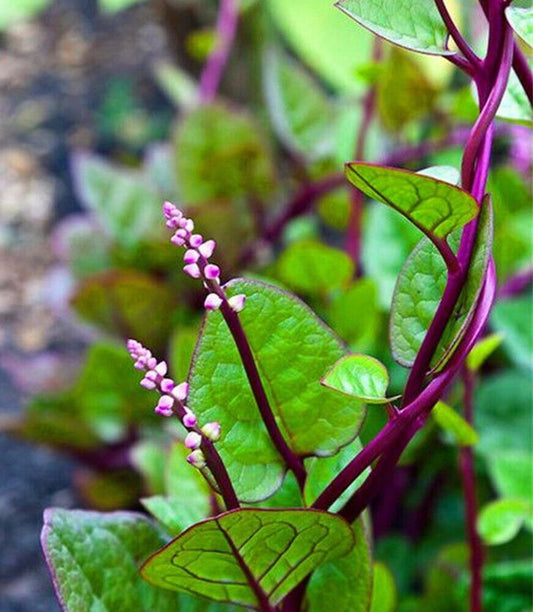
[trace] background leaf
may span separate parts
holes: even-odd
[[[472,446],[476,444],[478,440],[478,434],[469,423],[450,406],[444,402],[439,401],[433,409],[431,414],[438,425],[443,429],[452,435],[456,443],[460,446]]]
[[[506,17],[515,32],[531,47],[533,46],[533,10],[531,6],[524,7],[514,6],[508,6],[505,10]]]
[[[370,2],[363,0],[340,0],[336,5],[361,25],[381,37],[395,44],[412,50],[430,54],[446,55],[454,52],[446,50],[447,30],[432,0],[383,0],[379,2]]]
[[[395,581],[390,571],[385,564],[378,562],[374,564],[373,578],[372,599],[370,608],[370,612],[394,612],[397,604],[397,595]]]
[[[192,592],[220,602],[232,602],[251,607],[257,606],[258,599],[243,568],[247,567],[256,584],[274,606],[307,575],[322,563],[349,553],[354,544],[353,536],[349,526],[338,516],[312,510],[264,510],[242,509],[228,512],[193,526],[151,557],[142,568],[143,578],[162,588]]]
[[[246,306],[240,315],[273,410],[282,432],[295,452],[302,455],[332,455],[356,436],[364,415],[364,409],[358,402],[322,387],[319,381],[331,365],[344,354],[343,345],[300,300],[273,286],[251,280],[235,280],[225,285],[229,296],[243,292],[247,297]],[[233,341],[219,312],[208,313],[196,350],[190,374],[189,406],[197,413],[201,422],[219,420],[222,426],[222,438],[218,448],[236,487],[238,496],[247,501],[256,501],[269,496],[280,486],[283,470],[279,457],[266,433]]]
[[[520,500],[508,499],[502,499],[490,503],[482,508],[478,518],[477,529],[483,540],[486,544],[493,545],[499,545],[504,544],[512,540],[518,533],[524,522],[525,516],[531,515],[532,510],[526,503]]]

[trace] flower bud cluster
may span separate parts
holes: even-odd
[[[205,456],[200,448],[204,440],[215,442],[219,440],[221,430],[219,422],[206,423],[200,430],[197,426],[197,416],[186,405],[189,388],[187,381],[176,385],[173,379],[167,376],[168,368],[165,361],[158,362],[152,355],[152,353],[136,340],[130,339],[127,343],[127,348],[131,356],[135,361],[134,367],[146,373],[140,383],[145,388],[151,390],[158,390],[161,395],[154,411],[161,416],[168,417],[175,415],[180,418],[188,433],[185,439],[185,445],[192,451],[187,458],[188,463],[198,468],[206,467]]]
[[[245,294],[239,294],[227,299],[220,285],[220,267],[208,261],[215,251],[216,242],[210,239],[205,241],[200,234],[194,234],[194,221],[186,217],[176,206],[167,201],[163,205],[163,213],[166,220],[166,226],[174,231],[171,242],[186,249],[184,256],[184,272],[195,279],[203,279],[204,285],[210,292],[205,299],[204,304],[205,309],[209,311],[218,310],[225,301],[233,311],[238,312],[243,310],[245,303]]]

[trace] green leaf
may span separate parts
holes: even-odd
[[[376,337],[379,321],[379,316],[377,300],[377,288],[372,279],[364,278],[354,282],[345,290],[337,293],[333,296],[329,310],[328,320],[332,327],[353,349],[355,345],[359,351],[368,350]]]
[[[187,610],[183,604],[188,600],[156,589],[144,582],[138,575],[138,565],[148,555],[163,544],[163,539],[151,522],[142,515],[124,512],[105,514],[76,510],[49,509],[45,511],[42,544],[62,608],[68,612],[103,612],[109,610],[135,610],[141,612]]]
[[[398,275],[407,258],[419,241],[419,231],[406,218],[399,215],[393,210],[375,202],[370,202],[367,211],[367,218],[363,228],[362,255],[362,262],[366,275],[374,281],[378,289],[378,298],[379,306],[385,311],[389,311]]]
[[[391,307],[390,330],[391,347],[395,360],[407,367],[412,366],[444,292],[447,275],[446,265],[436,248],[428,239],[423,239],[406,261],[397,282]],[[487,197],[482,205],[477,236],[474,244],[471,264],[465,284],[432,360],[434,370],[440,369],[450,357],[460,341],[474,313],[476,303],[481,291],[491,251],[492,237],[492,207]],[[459,236],[454,234],[451,241],[452,247],[458,248]]]
[[[533,46],[533,8],[530,6],[526,7],[512,6],[508,6],[505,10],[506,17],[511,26],[516,33],[531,47]]]
[[[252,117],[247,114],[218,104],[201,106],[187,113],[178,124],[174,139],[176,153],[175,158],[177,176],[182,198],[187,205],[203,205],[218,201],[228,201],[245,197],[252,197],[260,200],[269,194],[273,186],[274,171],[271,156],[260,129]]]
[[[474,372],[479,370],[483,364],[500,345],[504,339],[504,334],[495,333],[487,336],[478,341],[467,356],[466,364],[469,369]]]
[[[378,2],[370,2],[366,0],[341,0],[335,5],[361,25],[386,40],[402,47],[423,53],[441,55],[449,55],[454,52],[446,49],[448,32],[432,0],[382,0]]]
[[[372,586],[372,556],[370,539],[366,532],[363,518],[359,518],[352,526],[355,541],[355,545],[350,553],[320,566],[313,572],[306,591],[307,612],[331,612],[333,603],[335,612],[367,612],[369,608]]]
[[[315,457],[306,459],[305,464],[308,473],[304,489],[304,501],[307,506],[311,506],[313,503],[323,491],[325,487],[362,449],[362,445],[358,437],[346,446],[341,449],[337,454],[331,457]],[[338,512],[367,477],[371,468],[367,468],[339,497],[330,507],[329,511],[334,512]]]
[[[207,517],[208,512],[197,517],[195,511],[191,512],[188,503],[184,503],[180,497],[174,496],[155,495],[150,497],[141,498],[141,503],[150,513],[164,528],[171,536],[176,536],[191,525]]]
[[[51,0],[18,0],[14,2],[11,0],[0,0],[0,31],[6,30],[11,25],[23,20],[32,18],[35,15],[46,8],[51,2]]]
[[[381,120],[385,128],[393,132],[400,132],[409,122],[421,118],[429,112],[433,107],[437,97],[437,92],[433,87],[419,64],[408,53],[397,48],[393,48],[383,64],[377,84],[377,106]]]
[[[472,446],[477,444],[479,437],[477,433],[470,424],[449,405],[440,400],[433,409],[432,412],[434,419],[441,428],[451,434],[454,438],[456,443],[460,446]]]
[[[444,238],[453,231],[462,227],[478,215],[478,207],[473,197],[465,191],[444,181],[409,171],[370,164],[354,162],[346,164],[346,175],[349,181],[368,196],[390,206],[405,216],[431,239],[436,240]]]
[[[531,108],[528,97],[524,90],[522,85],[513,70],[509,76],[506,90],[497,112],[497,118],[513,123],[528,125],[532,124]]]
[[[494,329],[504,335],[503,348],[511,360],[517,365],[526,369],[533,369],[533,321],[531,315],[533,311],[533,294],[529,292],[525,295],[512,299],[498,301],[491,314],[491,323]]]
[[[509,499],[501,499],[490,503],[483,507],[479,515],[477,525],[477,529],[484,542],[489,545],[499,545],[504,544],[512,540],[517,535],[523,524],[526,516],[531,514],[531,509],[528,504],[521,500]]]
[[[386,367],[378,360],[367,355],[353,354],[342,358],[330,369],[322,380],[322,384],[349,396],[362,400],[366,403],[375,404],[387,403],[397,398],[386,398],[386,391],[389,384],[389,376]]]
[[[169,287],[162,282],[146,274],[128,270],[112,270],[86,278],[79,286],[71,299],[71,304],[77,314],[87,321],[97,326],[102,330],[122,338],[132,337],[136,338],[155,352],[162,350],[166,343],[172,322],[170,315],[174,309],[175,299]],[[150,325],[145,324],[149,319]]]
[[[308,0],[267,0],[266,4],[275,23],[293,49],[303,61],[320,75],[331,86],[342,91],[361,92],[363,88],[361,81],[355,77],[357,69],[368,61],[372,46],[372,36],[364,30],[355,28],[345,17],[335,10],[329,0],[315,2],[310,11]],[[346,52],[350,49],[357,49],[357,53]]]
[[[392,574],[385,564],[377,561],[374,565],[373,580],[372,599],[370,608],[370,612],[395,612],[397,604],[397,593],[394,578]]]
[[[476,449],[489,460],[502,453],[506,453],[511,449],[515,452],[531,453],[533,438],[533,433],[531,427],[531,402],[532,382],[529,374],[516,371],[507,371],[484,379],[478,386],[475,397],[476,428],[481,438]]]
[[[185,109],[197,103],[198,93],[198,85],[185,71],[178,66],[166,61],[160,61],[155,65],[154,72],[158,84],[170,100],[180,109]]]
[[[142,475],[145,482],[145,487],[148,493],[152,495],[164,493],[165,488],[164,481],[164,472],[166,460],[166,453],[161,444],[151,440],[142,440],[134,445],[130,452],[130,459],[134,466]]]
[[[332,106],[325,93],[308,73],[302,69],[301,65],[285,55],[281,55],[276,49],[270,48],[265,52],[263,60],[264,92],[273,128],[280,139],[288,148],[311,160],[331,155],[333,151],[333,136],[331,129]]]
[[[98,0],[99,8],[103,11],[109,13],[114,13],[119,11],[124,10],[135,4],[139,3],[142,0]]]
[[[241,509],[228,512],[202,522],[188,529],[164,548],[151,556],[141,569],[142,576],[151,583],[162,588],[194,593],[219,602],[231,602],[250,607],[257,607],[259,593],[272,605],[276,605],[304,578],[321,564],[348,553],[355,543],[350,527],[338,516],[308,509],[290,510],[269,510]]]
[[[74,184],[77,195],[85,206],[94,213],[106,232],[120,245],[131,248],[143,240],[160,239],[163,235],[161,220],[161,196],[141,172],[119,168],[94,155],[78,153],[73,158],[72,164]]]
[[[353,276],[354,270],[354,264],[350,257],[343,251],[325,245],[320,242],[312,240],[305,240],[291,244],[284,252],[279,259],[277,267],[279,278],[290,288],[305,294],[322,295],[329,291],[346,286]]]
[[[239,316],[249,341],[273,411],[282,432],[295,452],[301,455],[331,456],[356,436],[364,415],[362,404],[320,386],[320,381],[329,367],[345,353],[342,343],[300,300],[275,287],[256,281],[237,279],[225,285],[229,296],[242,293],[247,296],[245,308]],[[189,379],[190,386],[189,405],[202,422],[217,420],[222,424],[222,438],[217,447],[227,467],[240,499],[253,502],[268,497],[279,487],[284,469],[263,424],[233,340],[219,312],[208,313],[197,347]]]
[[[531,477],[531,468],[533,461],[533,457],[531,452],[509,449],[508,450],[498,451],[492,455],[488,456],[488,470],[493,484],[499,495],[505,498],[520,499],[530,504],[533,499],[533,481]]]

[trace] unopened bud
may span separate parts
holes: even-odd
[[[205,456],[201,450],[197,449],[190,453],[187,457],[188,463],[197,468],[201,469],[206,466]]]
[[[211,422],[205,424],[201,429],[204,436],[213,442],[220,440],[221,428],[220,423],[216,422]]]
[[[187,448],[193,450],[199,448],[202,440],[202,436],[196,432],[193,431],[188,433],[185,439],[184,443]]]
[[[246,297],[244,294],[238,294],[228,299],[229,306],[231,307],[233,311],[238,312],[242,311],[244,309]]]

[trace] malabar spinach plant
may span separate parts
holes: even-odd
[[[373,356],[348,352],[340,340],[303,301],[279,286],[253,278],[224,281],[223,250],[211,237],[197,232],[193,215],[166,201],[162,210],[174,247],[183,249],[184,273],[203,287],[205,315],[186,382],[169,374],[168,364],[135,338],[126,345],[137,369],[143,372],[141,386],[160,395],[155,410],[180,441],[173,446],[158,494],[142,500],[155,522],[140,514],[122,512],[111,514],[53,509],[46,511],[43,544],[60,602],[65,610],[215,610],[252,608],[260,611],[393,610],[394,586],[384,565],[372,562],[372,529],[366,509],[392,485],[394,470],[405,451],[416,452],[416,440],[435,420],[457,439],[469,548],[469,608],[481,611],[483,554],[480,534],[491,544],[510,540],[530,517],[525,487],[504,477],[509,465],[516,467],[516,456],[500,455],[491,468],[503,497],[485,508],[477,526],[476,478],[472,449],[478,438],[473,425],[473,396],[477,370],[502,339],[493,335],[478,341],[487,323],[496,292],[496,275],[492,252],[494,234],[493,205],[487,186],[496,115],[505,96],[532,96],[531,74],[513,33],[528,37],[529,10],[500,0],[480,1],[487,23],[488,43],[483,57],[477,54],[460,32],[442,0],[400,2],[341,0],[337,7],[380,38],[415,52],[444,56],[470,79],[477,94],[479,113],[465,139],[459,181],[448,168],[436,167],[418,172],[357,160],[346,164],[345,176],[355,188],[351,196],[346,250],[352,257],[340,258],[327,248],[304,240],[282,254],[279,263],[279,279],[324,307],[323,289],[352,274],[361,257],[360,226],[364,194],[405,217],[421,237],[397,278],[390,308],[390,346],[395,360],[410,371],[401,390],[391,393],[388,369]],[[221,0],[217,27],[221,36],[201,76],[198,95],[202,106],[213,102],[237,28],[237,1]],[[364,315],[361,297],[371,295],[359,286],[355,297],[341,293],[328,314],[341,326]],[[356,148],[357,158],[364,156],[367,126],[379,101],[379,88],[371,86],[365,98],[364,117]],[[265,186],[263,167],[252,150],[241,158],[242,167],[255,163],[246,191],[260,197]],[[287,214],[294,216],[320,193],[340,184],[336,175],[310,187]],[[365,415],[379,411],[386,415],[386,423],[371,439],[359,439]],[[204,184],[186,186],[189,202],[217,199],[207,172]],[[464,416],[445,403],[457,377],[462,377]],[[228,184],[242,186],[240,168],[228,168]],[[487,586],[498,584],[497,573],[484,575]],[[422,598],[409,609],[422,609],[429,604]],[[376,61],[382,54],[382,42],[373,48]],[[223,137],[238,138],[240,125]],[[442,564],[457,562],[449,550]],[[149,314],[143,324],[150,329]],[[514,385],[520,394],[519,376]]]

